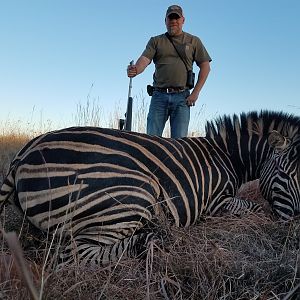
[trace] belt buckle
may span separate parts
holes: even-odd
[[[166,89],[167,93],[171,93],[172,92],[172,88],[168,88]]]

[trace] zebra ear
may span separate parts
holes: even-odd
[[[282,135],[277,131],[273,130],[274,131],[271,131],[268,137],[268,142],[271,147],[281,151],[285,149],[288,145],[289,144],[289,140]]]

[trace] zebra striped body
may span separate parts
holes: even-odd
[[[177,226],[188,226],[196,222],[202,214],[214,215],[223,208],[232,209],[236,212],[238,207],[245,207],[254,210],[258,209],[257,205],[242,202],[234,197],[238,188],[242,183],[258,178],[262,168],[274,152],[267,140],[269,130],[282,129],[283,115],[264,112],[260,115],[252,113],[231,119],[226,116],[215,124],[207,123],[207,137],[170,139],[136,133],[116,130],[87,127],[74,127],[48,133],[34,139],[19,152],[13,161],[7,177],[2,186],[0,194],[0,202],[6,200],[12,192],[16,191],[15,204],[20,207],[35,226],[43,230],[52,232],[56,230],[72,240],[62,256],[67,261],[72,259],[74,250],[82,260],[105,264],[124,255],[136,254],[141,248],[140,244],[146,243],[149,237],[142,229],[156,217],[163,214],[172,219]],[[297,128],[293,133],[298,132],[299,118],[286,118],[290,127]]]

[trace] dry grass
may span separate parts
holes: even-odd
[[[249,216],[242,218],[228,216],[202,219],[199,224],[186,228],[177,228],[168,223],[160,222],[157,229],[159,242],[151,245],[145,258],[123,260],[116,266],[91,268],[74,265],[58,271],[49,269],[45,262],[49,247],[40,232],[32,227],[18,214],[7,207],[3,221],[6,231],[18,231],[25,259],[24,265],[32,281],[40,299],[165,299],[220,299],[224,300],[235,299],[300,299],[300,273],[299,269],[300,241],[300,224],[299,219],[289,223],[278,222],[271,219],[268,212],[265,216]],[[30,292],[24,280],[24,270],[20,272],[14,258],[3,237],[0,233],[0,299],[30,299]],[[27,140],[26,136],[12,136],[1,137],[1,146],[0,173],[4,173],[11,158]],[[262,202],[256,182],[244,187],[239,193],[243,197]]]
[[[145,258],[123,260],[116,266],[104,267],[84,267],[73,265],[60,271],[47,270],[43,277],[42,299],[219,299],[282,299],[296,287],[300,285],[299,268],[299,249],[300,225],[299,221],[287,223],[276,222],[263,216],[248,216],[244,218],[230,217],[223,217],[207,218],[196,225],[188,228],[178,228],[168,224],[160,224],[159,233],[163,238],[161,242],[151,245]],[[28,289],[13,269],[8,269],[11,275],[9,279],[0,281],[0,288],[3,299],[21,299],[24,294],[29,295]],[[38,252],[25,251],[32,275],[37,290],[41,290],[43,259],[46,249]],[[10,254],[2,249],[2,256]]]
[[[21,135],[12,133],[13,134],[4,135],[0,135],[0,181],[1,183],[3,179],[6,174],[10,161],[11,161],[18,150],[29,141],[29,137],[25,135]]]

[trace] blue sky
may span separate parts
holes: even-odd
[[[280,110],[300,115],[300,23],[299,18],[300,0],[255,0],[249,1],[235,0],[179,1],[138,1],[52,0],[0,1],[0,99],[1,103],[0,118],[2,122],[8,119],[27,121],[31,119],[40,119],[49,120],[57,127],[72,125],[73,119],[78,103],[84,104],[88,99],[95,100],[107,116],[118,107],[125,110],[127,101],[129,80],[125,73],[128,62],[139,57],[150,37],[165,32],[164,18],[167,7],[172,4],[180,4],[183,8],[186,20],[184,30],[200,37],[213,60],[211,64],[211,73],[193,111],[192,118],[210,119],[218,115],[238,113],[245,111],[265,109]],[[132,94],[136,108],[143,94],[149,102],[146,92],[146,85],[152,82],[152,75],[154,68],[153,64],[148,67],[144,73],[133,79]]]

